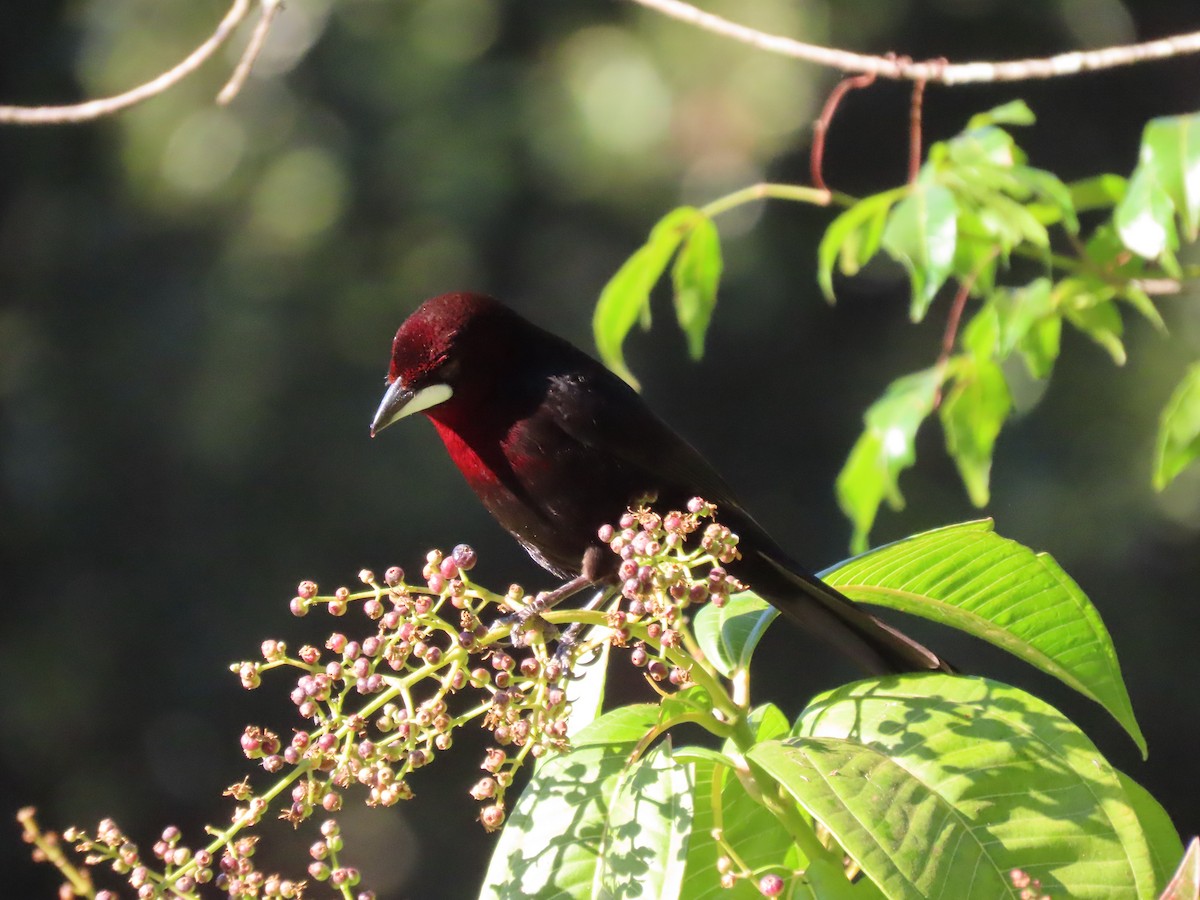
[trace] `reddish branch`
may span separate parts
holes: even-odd
[[[845,95],[852,90],[866,87],[872,83],[876,77],[874,73],[867,73],[862,75],[847,78],[838,83],[830,93],[814,126],[813,140],[810,155],[810,163],[811,179],[814,186],[822,190],[828,190],[823,177],[823,160],[825,140],[829,125],[838,106]]]

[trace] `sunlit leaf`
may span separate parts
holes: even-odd
[[[1156,885],[1162,888],[1168,883],[1178,862],[1184,854],[1184,848],[1178,833],[1169,816],[1162,806],[1146,789],[1122,772],[1115,770],[1126,795],[1127,799],[1136,814],[1149,848],[1154,869]]]
[[[1161,491],[1182,471],[1200,455],[1200,362],[1191,366],[1172,394],[1161,415],[1157,437],[1153,481],[1154,487]]]
[[[1140,165],[1133,175],[1124,197],[1114,211],[1114,221],[1121,240],[1127,248],[1145,259],[1157,259],[1167,250],[1177,246],[1177,240],[1171,199],[1158,181],[1155,171],[1151,166]]]
[[[638,383],[625,362],[623,351],[624,340],[636,322],[648,314],[651,290],[660,278],[680,243],[697,222],[705,219],[698,209],[690,207],[681,207],[669,213],[653,228],[647,242],[626,261],[602,290],[593,317],[593,332],[600,357],[609,368],[637,389]]]
[[[1033,125],[1036,121],[1036,116],[1024,101],[1020,99],[1015,99],[990,110],[975,114],[968,122],[967,129],[972,130],[995,124],[1009,124],[1022,126]]]
[[[1119,298],[1129,304],[1155,327],[1161,333],[1165,335],[1167,331],[1166,325],[1154,301],[1144,290],[1132,283],[1127,283],[1120,288]]]
[[[693,618],[693,627],[696,638],[706,658],[723,676],[730,677],[737,671],[748,669],[753,652],[768,626],[778,613],[773,607],[766,605],[751,592],[737,594],[720,607],[710,603],[703,605]]]
[[[624,768],[615,783],[598,853],[599,865],[593,884],[593,897],[651,897],[672,900],[680,897],[685,875],[686,850],[691,832],[695,804],[691,767],[678,765],[672,757],[669,741],[660,744]]]
[[[836,261],[842,274],[852,277],[878,251],[889,210],[907,191],[901,188],[868,197],[858,202],[835,218],[828,227],[818,247],[818,282],[826,299],[832,303],[835,299],[833,287],[833,268]]]
[[[1054,314],[1054,305],[1051,295],[1051,281],[1046,278],[1038,278],[1024,287],[999,290],[989,300],[996,310],[999,327],[998,356],[1005,359],[1018,345],[1034,325]]]
[[[1157,181],[1171,201],[1183,225],[1183,230],[1188,240],[1195,240],[1200,233],[1200,112],[1189,115],[1153,119],[1145,125],[1140,153],[1140,165],[1145,164],[1154,172]]]
[[[617,709],[601,717],[573,738],[571,751],[551,757],[539,767],[514,806],[494,850],[480,896],[486,900],[506,900],[515,896],[535,898],[593,898],[597,874],[622,860],[601,860],[600,852],[614,798],[623,783],[632,750],[659,721],[659,707],[654,704],[636,704]]]
[[[967,899],[1018,896],[1012,872],[1023,872],[1054,896],[1153,898],[1157,881],[1148,845],[1119,777],[1085,735],[1055,708],[1018,689],[982,678],[930,674],[866,680],[837,689],[815,699],[799,718],[794,739],[757,745],[746,756],[776,778],[808,812],[828,827],[840,845],[891,898],[953,897]]]
[[[1115,174],[1103,174],[1073,182],[1068,185],[1073,206],[1078,213],[1098,209],[1107,209],[1114,206],[1121,201],[1125,194],[1127,186],[1127,179]]]
[[[1067,231],[1075,235],[1080,229],[1071,190],[1053,173],[1040,169],[1024,166],[1016,166],[1013,172],[1020,182],[1056,211],[1056,221],[1061,218]]]
[[[939,412],[945,434],[947,450],[957,466],[972,502],[979,507],[985,506],[989,499],[989,483],[994,445],[1002,425],[1011,410],[1012,404],[1008,386],[999,365],[988,359],[968,358],[956,372],[953,385],[942,401]]]
[[[727,854],[730,846],[749,867],[774,866],[801,869],[806,865],[790,835],[776,816],[747,792],[744,784],[729,768],[740,753],[730,741],[721,755],[712,750],[704,759],[693,755],[698,747],[676,750],[676,759],[686,759],[694,764],[695,811],[691,836],[687,848],[686,874],[681,895],[692,900],[762,900],[754,880],[740,880],[730,889],[721,888],[716,861]],[[778,708],[768,704],[751,712],[747,720],[757,742],[787,736],[791,724]],[[713,830],[719,827],[721,843],[717,842]]]
[[[1033,377],[1039,379],[1049,378],[1060,349],[1062,319],[1058,316],[1049,316],[1033,324],[1018,343],[1017,349],[1025,363],[1028,370]]]
[[[943,374],[938,368],[931,369],[896,379],[865,414],[866,429],[857,441],[837,478],[837,493],[840,506],[854,526],[852,547],[856,552],[865,549],[867,538],[880,504],[885,500],[894,508],[902,507],[903,499],[898,482],[899,474],[915,462],[915,437],[921,422],[930,414]]]
[[[936,529],[887,545],[821,573],[821,577],[853,599],[900,610],[952,626],[1003,648],[1102,705],[1124,727],[1145,754],[1145,742],[1134,716],[1111,639],[1097,610],[1078,586],[1047,553],[1038,553],[994,533],[989,520]]]
[[[919,182],[911,188],[911,193],[891,210],[882,237],[882,247],[908,270],[912,287],[910,316],[913,321],[921,321],[933,299],[952,271],[957,237],[956,221],[958,209],[954,196],[948,189],[935,183]]]
[[[1066,306],[1065,311],[1068,321],[1107,351],[1117,365],[1123,365],[1126,360],[1126,354],[1122,338],[1123,324],[1117,305],[1112,300],[1104,300],[1074,307]]]
[[[991,179],[1000,175],[1000,170],[1004,170],[1004,178],[1022,155],[1008,131],[992,126],[972,127],[947,142],[947,159],[957,167],[970,169],[980,183],[990,186],[999,186]]]
[[[716,226],[710,218],[704,216],[697,219],[678,254],[672,272],[675,306],[678,323],[688,339],[689,352],[693,359],[699,359],[703,356],[705,337],[716,301],[717,290],[723,266],[719,236]]]

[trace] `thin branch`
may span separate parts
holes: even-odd
[[[992,250],[967,277],[960,282],[950,309],[939,355],[934,368],[943,373],[948,364],[953,351],[965,306],[976,281],[986,267],[990,265],[998,254],[998,250]],[[942,400],[942,386],[940,382],[933,401],[933,408],[937,410]]]
[[[243,53],[229,80],[217,96],[217,103],[225,105],[233,100],[243,87],[255,62],[259,56],[274,18],[283,7],[283,0],[261,0],[262,11],[259,19]]]
[[[823,177],[823,160],[826,137],[831,120],[844,96],[851,90],[863,88],[873,83],[876,77],[874,73],[865,73],[861,75],[846,78],[837,84],[828,96],[818,119],[814,122],[813,137],[810,154],[810,165],[811,179],[815,187],[821,190],[828,190]]]
[[[787,37],[760,31],[702,10],[682,0],[631,0],[645,7],[717,35],[739,41],[765,51],[837,69],[847,73],[873,73],[878,76],[895,80],[923,81],[948,85],[1018,81],[1049,78],[1106,69],[1200,52],[1200,31],[1134,44],[1061,54],[1052,57],[1005,61],[982,61],[943,65],[940,61],[914,62],[896,57],[870,56],[802,42]]]
[[[195,71],[226,43],[250,12],[253,0],[234,0],[233,4],[210,37],[196,48],[178,64],[149,81],[121,94],[71,105],[30,107],[20,106],[0,106],[0,124],[38,125],[43,124],[71,124],[91,121],[133,106],[164,92]],[[247,71],[254,58],[247,63],[249,52],[253,47],[255,56],[261,46],[261,37],[256,46],[253,38],[232,79],[245,79],[244,67]],[[265,29],[263,22],[269,23],[280,0],[263,0],[263,17],[256,32]],[[222,95],[231,89],[228,84]]]

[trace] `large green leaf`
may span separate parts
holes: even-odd
[[[747,793],[744,783],[731,771],[732,759],[712,751],[699,758],[692,747],[678,751],[676,755],[692,762],[695,775],[695,810],[682,895],[691,900],[762,900],[753,881],[740,881],[729,891],[719,885],[717,859],[727,853],[726,847],[719,845],[713,830],[719,826],[721,839],[751,868],[780,865],[790,868],[803,868],[805,863],[791,837],[775,815]],[[788,720],[776,707],[768,705],[755,710],[748,718],[757,742],[786,736],[790,727]],[[729,743],[724,754],[738,755],[736,749]]]
[[[1153,478],[1154,488],[1162,491],[1177,475],[1200,455],[1200,362],[1192,365],[1174,391],[1161,415],[1157,438]]]
[[[912,288],[910,315],[913,321],[921,321],[937,293],[952,271],[956,244],[958,207],[952,192],[944,186],[927,181],[920,181],[912,186],[910,194],[891,210],[882,237],[882,244],[889,254],[908,269]]]
[[[599,848],[599,864],[593,884],[592,897],[657,898],[672,900],[681,896],[694,809],[692,767],[677,764],[671,756],[669,741],[660,744],[624,769],[617,779]]]
[[[898,482],[899,474],[915,462],[915,437],[921,422],[930,414],[943,374],[937,367],[897,379],[889,386],[884,395],[869,408],[864,416],[866,428],[854,446],[837,479],[836,487],[839,504],[854,526],[852,547],[856,552],[865,549],[868,535],[880,505],[886,499],[893,508],[902,508],[903,499]]]
[[[598,719],[573,738],[570,752],[547,759],[538,769],[514,806],[494,851],[480,896],[489,900],[511,900],[515,898],[593,898],[596,878],[603,868],[621,864],[617,861],[602,861],[600,856],[614,800],[623,783],[631,752],[659,720],[659,707],[651,703],[622,707]]]
[[[610,369],[636,388],[639,384],[625,362],[623,351],[624,340],[635,324],[648,315],[651,290],[660,278],[680,243],[697,222],[707,220],[700,211],[692,207],[681,207],[667,214],[653,228],[646,243],[627,260],[602,290],[593,317],[593,332],[600,357]]]
[[[1146,789],[1122,772],[1115,770],[1128,800],[1136,815],[1150,851],[1157,885],[1164,887],[1172,876],[1174,868],[1185,851],[1178,833],[1165,810]]]
[[[710,218],[703,216],[696,220],[677,257],[672,272],[675,308],[678,322],[688,341],[689,352],[694,360],[703,357],[705,338],[716,302],[717,290],[723,266],[719,236],[716,226]]]
[[[1053,707],[1017,689],[985,679],[931,674],[868,680],[837,689],[814,700],[798,720],[795,739],[757,744],[746,756],[781,783],[805,810],[826,825],[866,874],[892,898],[954,897],[963,899],[1019,896],[1012,874],[1017,869],[1040,881],[1042,890],[1054,897],[1154,897],[1156,882],[1150,851],[1135,811],[1118,776],[1083,733]]]
[[[1145,126],[1140,153],[1140,162],[1153,170],[1157,181],[1171,201],[1183,225],[1183,230],[1188,240],[1194,241],[1200,233],[1200,112],[1189,115],[1153,119]]]
[[[821,573],[821,577],[855,600],[892,608],[947,624],[995,644],[1058,679],[1102,705],[1124,727],[1145,755],[1146,744],[1133,712],[1110,636],[1096,608],[1053,558],[994,534],[990,520],[939,528],[882,547]]]

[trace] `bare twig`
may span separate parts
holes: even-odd
[[[944,370],[948,363],[952,354],[966,303],[976,281],[986,267],[991,264],[999,252],[993,249],[976,267],[967,278],[960,282],[949,312],[939,355],[934,367],[940,372]],[[940,383],[933,401],[933,409],[939,408],[942,398],[942,388]]]
[[[195,71],[226,43],[248,15],[252,6],[252,0],[235,0],[229,10],[211,35],[178,64],[149,81],[121,94],[70,105],[30,107],[20,106],[0,106],[0,124],[38,125],[43,124],[72,124],[90,121],[110,115],[161,94]],[[280,0],[261,0],[262,17],[233,75],[219,97],[222,102],[228,102],[242,85],[260,49],[267,29],[281,4]]]
[[[873,72],[844,79],[836,85],[827,98],[818,119],[814,122],[813,137],[810,154],[810,163],[811,179],[815,187],[821,190],[828,190],[823,177],[823,160],[825,140],[832,117],[844,96],[851,90],[863,88],[874,82],[876,76]]]
[[[243,87],[252,68],[260,53],[274,18],[282,8],[283,4],[282,0],[261,0],[261,15],[242,55],[230,78],[217,97],[217,102],[224,106],[233,100]]]
[[[915,184],[919,173],[922,155],[923,100],[926,85],[929,81],[924,78],[917,78],[913,83],[910,110],[910,128],[908,184]],[[949,63],[944,57],[933,61],[933,64],[944,66]]]
[[[982,61],[943,65],[937,62],[914,62],[896,57],[871,56],[801,42],[788,37],[763,32],[704,11],[682,0],[632,0],[641,5],[714,34],[742,42],[765,51],[837,69],[849,73],[873,73],[877,76],[895,80],[923,81],[948,85],[1018,81],[1050,78],[1106,69],[1200,52],[1200,31],[1134,44],[1061,54],[1050,57],[996,62]]]

